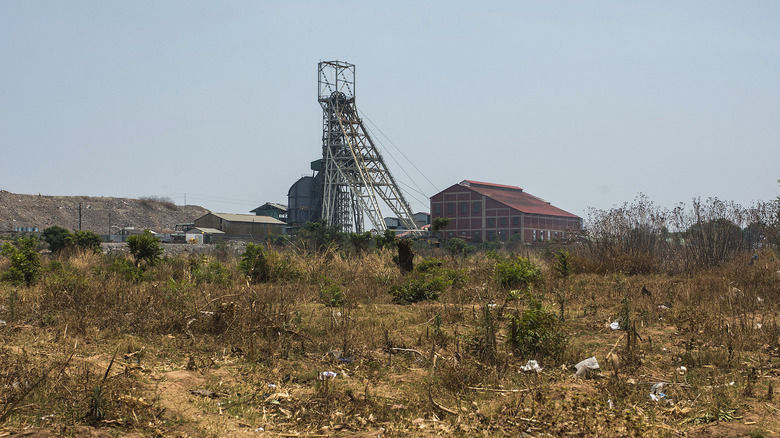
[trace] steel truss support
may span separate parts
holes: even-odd
[[[381,208],[386,205],[408,230],[417,230],[410,207],[365,128],[355,105],[355,65],[332,60],[330,62],[319,62],[319,101],[323,111],[323,194],[322,217],[328,226],[334,226],[346,232],[363,233],[364,216],[368,218],[373,228],[379,231],[386,229]]]

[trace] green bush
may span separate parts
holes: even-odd
[[[190,273],[197,284],[206,283],[210,283],[225,286],[231,285],[232,281],[230,270],[217,260],[213,261],[207,264],[203,263],[206,260],[198,258],[190,263]]]
[[[407,304],[429,300],[435,300],[452,284],[452,280],[438,271],[420,272],[416,271],[411,275],[407,276],[402,284],[391,287],[390,293],[393,297],[393,302],[397,304]]]
[[[458,257],[465,258],[474,252],[475,248],[462,239],[456,237],[451,239],[447,243],[446,248],[453,258]]]
[[[396,248],[397,244],[396,235],[392,230],[387,229],[381,234],[376,236],[374,240],[376,248],[380,250],[387,248],[392,249]]]
[[[40,256],[36,249],[38,242],[36,238],[32,237],[20,237],[14,244],[7,242],[3,244],[0,254],[10,259],[11,263],[10,269],[0,276],[0,280],[9,282],[18,285],[29,285],[33,284],[40,274],[41,266]]]
[[[541,280],[541,269],[535,264],[527,259],[521,257],[507,258],[502,258],[499,256],[496,265],[497,280],[504,289],[519,289],[523,291],[527,290],[533,284]]]
[[[72,234],[66,229],[59,226],[52,226],[43,230],[42,239],[49,245],[49,249],[54,253],[58,252],[72,245]]]
[[[554,311],[543,307],[541,301],[526,293],[528,307],[520,314],[511,315],[508,333],[508,344],[515,355],[524,359],[530,359],[541,360],[545,358],[550,358],[554,360],[561,360],[568,344],[568,339]]]
[[[82,230],[76,231],[72,233],[63,227],[57,226],[52,226],[44,230],[42,234],[43,240],[49,245],[49,249],[54,253],[70,248],[76,248],[86,250],[100,251],[100,246],[102,239],[100,235],[92,231]]]
[[[242,255],[242,259],[239,263],[239,270],[253,282],[265,282],[270,280],[271,276],[271,267],[265,251],[262,246],[249,242],[245,251]]]
[[[92,231],[84,230],[85,231],[80,230],[73,233],[73,241],[76,247],[80,249],[87,250],[92,250],[96,252],[100,252],[101,248],[102,237],[96,233]]]
[[[320,287],[320,300],[327,307],[340,307],[345,303],[346,299],[342,286],[337,282],[328,278],[323,278]]]
[[[134,235],[127,238],[127,243],[130,251],[135,261],[135,266],[138,267],[144,261],[148,266],[152,266],[159,262],[163,253],[163,250],[159,241],[149,230],[145,230],[143,234]]]
[[[426,272],[436,270],[442,267],[443,263],[440,259],[433,257],[428,258],[424,258],[415,268],[415,269],[421,272]]]

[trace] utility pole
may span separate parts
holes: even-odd
[[[80,201],[79,206],[79,231],[83,230],[82,229],[82,204]]]

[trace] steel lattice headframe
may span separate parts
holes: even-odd
[[[355,65],[337,61],[319,62],[319,101],[323,109],[323,191],[322,218],[328,226],[334,226],[342,231],[362,233],[364,216],[369,219],[374,229],[381,231],[387,228],[383,219],[382,208],[385,204],[408,230],[418,230],[409,206],[383,159],[360,119],[355,103]]]

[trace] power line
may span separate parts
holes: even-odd
[[[359,113],[386,139],[412,166],[437,192],[440,191],[432,181],[415,165],[413,161],[408,158],[395,144],[362,110],[358,109]],[[387,148],[385,148],[393,159],[401,168],[407,176],[418,189],[422,194],[423,191],[410,175],[406,171],[390,152]]]

